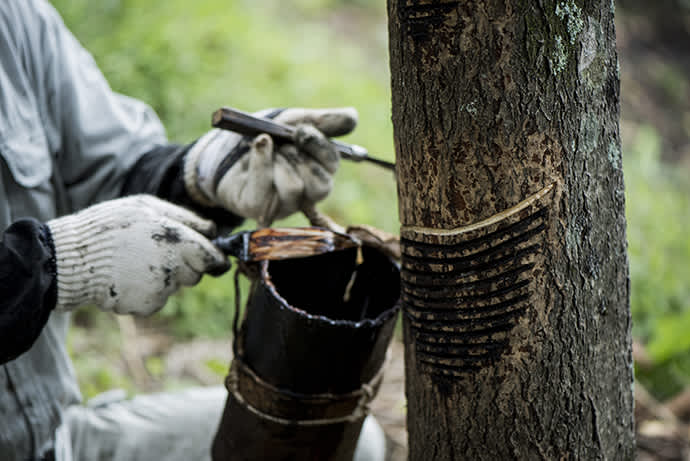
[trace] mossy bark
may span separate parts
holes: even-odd
[[[619,132],[619,81],[611,0],[517,1],[388,0],[393,104],[403,259],[402,267],[408,425],[411,460],[586,459],[634,459],[631,339],[624,206],[624,191]]]

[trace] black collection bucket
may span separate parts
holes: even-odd
[[[378,388],[389,343],[392,337],[399,308],[400,279],[399,268],[388,256],[373,248],[364,246],[361,250],[351,248],[311,257],[261,263],[261,279],[253,284],[247,304],[246,315],[235,344],[235,356],[226,383],[229,393],[224,412],[212,446],[213,461],[242,460],[352,460],[359,434],[371,400]]]

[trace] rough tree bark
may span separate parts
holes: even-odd
[[[619,85],[612,0],[465,0],[388,0],[394,126],[397,156],[403,264],[404,325],[410,460],[597,459],[634,459],[632,371],[628,276],[625,235],[624,192],[619,133]]]

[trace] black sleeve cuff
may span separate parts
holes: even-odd
[[[193,144],[183,146],[172,144],[157,146],[142,156],[130,172],[123,188],[122,195],[130,195],[140,193],[152,194],[176,204],[184,206],[215,222],[222,229],[231,229],[238,226],[243,222],[243,218],[220,207],[208,207],[199,205],[189,196],[184,185],[183,174],[184,158]]]
[[[12,224],[6,231],[0,244],[0,326],[0,363],[5,363],[16,358],[30,348],[39,336],[57,302],[57,274],[54,244],[48,227],[34,219],[22,219]]]

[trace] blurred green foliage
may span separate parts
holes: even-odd
[[[624,159],[624,170],[626,175],[628,234],[631,277],[631,306],[634,320],[633,327],[634,336],[647,346],[652,363],[649,369],[638,368],[636,377],[661,399],[671,396],[690,384],[690,241],[688,233],[690,226],[690,182],[684,169],[674,169],[661,163],[661,143],[657,133],[651,127],[643,126],[630,141]]]
[[[275,0],[202,0],[192,3],[180,0],[54,0],[55,5],[77,37],[95,57],[114,89],[150,103],[163,120],[173,141],[187,143],[209,128],[211,112],[223,104],[250,111],[268,107],[299,106],[319,107],[353,105],[360,111],[360,126],[349,140],[368,147],[373,154],[392,161],[393,151],[387,55],[385,3],[362,0],[296,0],[288,3]],[[668,397],[690,382],[690,239],[686,236],[690,223],[690,183],[680,174],[661,164],[659,138],[651,128],[642,128],[625,152],[634,335],[647,345],[653,361],[652,368],[638,371],[638,377],[659,397]],[[395,183],[391,174],[369,165],[343,164],[337,176],[335,190],[321,208],[342,223],[366,223],[394,232],[398,229]],[[229,335],[233,318],[234,292],[231,274],[215,279],[206,277],[198,287],[181,291],[155,319],[156,325],[180,338]],[[86,396],[123,382],[98,365],[97,360],[89,356],[76,359]],[[670,95],[685,95],[686,84],[676,74],[663,74]],[[154,374],[162,373],[160,362],[147,362]],[[295,217],[282,224],[305,224],[304,218]],[[224,364],[212,363],[208,366],[223,374]],[[244,282],[241,289],[245,297],[249,287]]]
[[[74,315],[75,321],[68,337],[67,348],[74,360],[81,392],[87,399],[105,391],[116,388],[132,393],[137,390],[132,378],[120,365],[122,355],[123,339],[113,314],[107,314],[93,315],[94,309],[83,308],[77,311]]]

